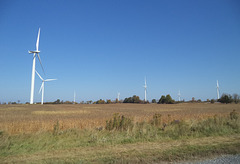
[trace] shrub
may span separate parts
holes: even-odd
[[[174,102],[174,101],[169,94],[167,96],[166,94],[166,98],[163,94],[161,97],[158,102],[158,104],[173,104]]]
[[[105,129],[107,130],[111,130],[109,131],[114,130],[125,131],[130,129],[130,131],[133,127],[133,121],[129,118],[125,117],[124,115],[120,115],[117,113],[115,114],[114,114],[113,118],[109,120],[106,121],[106,125]]]
[[[105,104],[105,101],[101,99],[97,101],[96,100],[96,104]]]
[[[166,97],[163,95],[162,95],[158,102],[158,104],[162,104],[166,103]]]
[[[157,103],[156,99],[152,99],[152,103]]]
[[[234,102],[233,101],[232,96],[228,94],[223,94],[219,100],[218,101],[222,103],[226,103],[226,104]]]
[[[133,95],[133,97],[125,98],[123,102],[124,103],[140,103],[143,101],[141,100],[140,100],[139,96]]]
[[[60,130],[59,122],[58,120],[56,124],[54,124],[53,130],[53,134],[56,135],[58,134]]]
[[[216,102],[215,101],[214,99],[210,99],[212,100],[210,101],[212,104]]]
[[[239,114],[235,111],[237,110],[233,110],[230,114],[230,119],[233,120],[237,120],[239,118]]]
[[[154,114],[153,117],[152,121],[151,119],[151,124],[155,126],[160,126],[162,123],[162,115],[160,114]]]

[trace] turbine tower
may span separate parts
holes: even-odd
[[[179,89],[178,96],[178,101],[182,100],[181,99],[181,96],[180,91]]]
[[[37,74],[42,81],[42,84],[40,88],[39,93],[42,91],[42,96],[41,103],[43,106],[44,92],[44,82],[56,80],[58,79],[48,79],[44,80],[36,70],[36,72]]]
[[[74,103],[75,105],[75,100],[76,96],[75,89],[74,91]]]
[[[39,28],[37,40],[36,45],[36,50],[34,51],[28,51],[30,55],[31,54],[33,53],[33,59],[32,72],[31,87],[30,102],[30,104],[33,104],[34,94],[35,77],[35,70],[36,56],[36,54],[40,62],[43,72],[44,72],[44,71],[41,61],[39,54],[40,52],[38,49],[39,45],[40,29],[41,28]]]
[[[118,97],[117,99],[119,102],[120,98],[120,92],[118,92]]]
[[[217,81],[217,99],[220,99],[219,94],[219,88],[218,79]]]
[[[144,101],[147,102],[147,90],[146,77],[145,78],[145,85],[143,86],[145,89],[145,94]]]

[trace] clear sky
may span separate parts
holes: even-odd
[[[220,93],[240,94],[240,0],[234,0],[140,0],[98,0],[54,1],[44,0],[38,1],[0,0],[0,102],[16,101],[29,102],[30,96],[32,61],[32,55],[28,54],[28,50],[35,50],[38,28],[41,28],[39,51],[46,74],[45,77],[42,71],[38,60],[35,67],[44,78],[57,78],[57,81],[45,83],[45,101],[66,100],[73,101],[73,92],[76,91],[76,102],[82,101],[104,99],[115,99],[119,91],[121,100],[135,94],[144,99],[144,79],[146,75],[148,90],[147,98],[150,102],[153,98],[159,99],[162,95],[170,94],[176,101],[179,89],[183,99],[188,100],[192,98],[205,100],[217,97],[216,86],[216,80],[219,80]],[[37,93],[41,84],[40,78],[36,77],[34,102],[41,102],[41,95]]]

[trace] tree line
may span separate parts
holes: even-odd
[[[117,100],[119,99],[113,100],[107,99],[106,101],[102,99],[100,99],[96,101],[88,100],[90,101],[82,101],[79,103],[71,101],[65,101],[58,99],[56,101],[52,102],[46,102],[43,104],[104,104],[123,103],[130,103],[147,104],[151,102],[147,101],[141,100],[139,96],[135,95],[131,96],[133,97],[128,97],[123,100]],[[230,94],[223,93],[221,97],[218,100],[214,99],[210,99],[212,100],[206,99],[208,100],[204,102],[214,103],[217,102],[229,104],[227,103],[240,103],[240,96],[237,94],[230,95]],[[151,103],[166,104],[173,104],[178,103],[185,102],[184,100],[179,102],[180,101],[175,101],[170,95],[170,94],[165,95],[162,95],[159,100],[155,99],[152,99]],[[21,101],[19,100],[16,102],[0,102],[0,106],[2,103],[3,105],[8,104],[23,104],[19,102]],[[201,99],[195,100],[194,96],[192,99],[192,100],[186,102],[190,102],[193,103],[198,102],[198,103],[202,102]],[[27,104],[29,104],[29,102],[24,103]],[[35,103],[38,104],[40,104],[40,102]]]

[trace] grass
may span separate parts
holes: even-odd
[[[6,156],[0,158],[2,162],[11,163],[72,163],[76,163],[80,162],[87,163],[129,163],[149,163],[165,161],[180,161],[184,160],[195,159],[198,157],[207,157],[222,154],[239,154],[240,152],[239,147],[240,143],[240,139],[239,135],[231,135],[233,136],[211,137],[207,137],[191,139],[185,140],[186,139],[172,140],[167,139],[153,142],[142,142],[123,144],[103,144],[105,145],[94,144],[86,146],[87,145],[81,146],[79,145],[72,148],[66,148],[51,149],[33,152],[22,152],[17,154],[13,154]]]
[[[95,104],[89,105],[85,104],[71,105],[73,104],[55,105],[17,105],[0,105],[0,129],[10,134],[33,133],[53,130],[54,125],[59,120],[59,126],[61,130],[74,129],[94,129],[97,127],[104,127],[107,121],[116,113],[132,119],[134,123],[146,121],[150,121],[155,113],[162,114],[161,118],[162,122],[168,123],[174,120],[196,120],[205,119],[209,117],[212,117],[217,114],[219,116],[227,116],[234,109],[240,114],[240,104],[221,104],[189,103],[184,103],[182,104],[129,104]]]
[[[62,129],[58,120],[54,123],[51,131],[39,131],[35,133],[27,134],[12,134],[2,131],[0,134],[0,161],[8,163],[27,163],[25,162],[34,163],[130,163],[149,163],[163,161],[174,161],[192,159],[211,155],[226,154],[233,154],[240,153],[240,121],[239,114],[236,110],[229,113],[225,116],[219,116],[215,115],[204,119],[196,120],[176,120],[165,122],[162,114],[154,114],[150,120],[146,121],[134,122],[132,118],[122,115],[116,114],[105,123],[105,128],[87,129],[72,128],[68,129]]]

